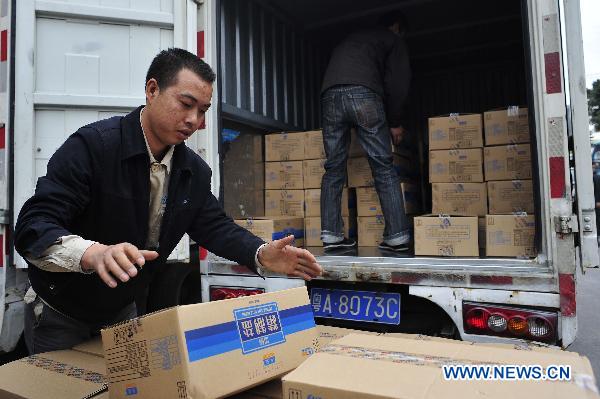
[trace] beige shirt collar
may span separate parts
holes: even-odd
[[[172,164],[172,159],[174,151],[174,145],[170,146],[167,152],[163,158],[160,162],[158,162],[152,153],[148,143],[145,131],[142,122],[142,115],[145,109],[145,106],[140,112],[140,123],[142,130],[146,146],[151,163],[158,163],[166,166],[167,172],[170,175]]]

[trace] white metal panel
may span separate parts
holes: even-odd
[[[203,157],[212,170],[212,189],[214,194],[218,196],[220,183],[219,155],[218,151],[219,139],[217,106],[220,102],[220,94],[215,83],[213,92],[212,105],[206,115],[206,127],[198,137],[198,153],[204,153]],[[217,4],[216,0],[205,0],[198,6],[197,23],[196,31],[204,31],[204,43],[205,55],[204,59],[216,72],[218,59],[217,56]],[[216,79],[221,79],[218,75]]]
[[[160,50],[167,48],[182,40],[174,37],[174,22],[185,20],[185,16],[175,14],[186,11],[173,5],[180,0],[20,0],[17,10],[17,21],[15,65],[19,72],[16,76],[15,113],[15,168],[17,175],[15,182],[15,216],[33,192],[37,178],[45,173],[48,159],[66,138],[82,125],[116,114],[123,114],[145,102],[144,91],[146,73],[152,59]],[[22,259],[17,259],[18,266],[26,266]]]
[[[597,235],[595,219],[595,204],[591,163],[590,140],[588,128],[588,111],[586,97],[585,70],[581,27],[580,0],[563,0],[564,4],[566,40],[568,61],[570,104],[572,131],[574,146],[574,152],[580,240],[580,259],[583,267],[598,267],[600,261],[598,253]]]

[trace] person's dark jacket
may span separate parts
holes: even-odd
[[[322,93],[335,85],[358,85],[366,87],[374,91],[382,97],[386,106],[386,113],[388,122],[391,127],[397,127],[401,125],[404,104],[408,93],[411,76],[408,51],[407,47],[403,38],[384,28],[377,28],[353,33],[334,49],[322,85]]]
[[[114,117],[85,126],[69,137],[50,159],[46,176],[39,179],[34,195],[24,205],[16,222],[15,245],[20,255],[38,257],[60,237],[73,234],[107,245],[128,242],[143,250],[148,232],[149,202],[149,157],[140,124],[140,108],[124,117]],[[157,260],[147,263],[137,275],[126,283],[119,282],[117,288],[109,288],[97,275],[72,272],[48,272],[29,264],[29,278],[35,292],[51,306],[68,316],[91,323],[100,323],[112,319],[118,311],[134,301],[135,294],[146,288],[158,267],[170,267],[164,262],[186,231],[199,245],[214,253],[255,269],[255,253],[263,241],[237,225],[224,212],[211,192],[211,170],[203,160],[184,145],[175,146],[169,183],[167,204],[161,227]]]

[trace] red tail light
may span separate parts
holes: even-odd
[[[470,302],[463,302],[463,309],[464,331],[469,334],[488,335],[521,338],[552,343],[556,342],[557,338],[556,334],[558,322],[558,314],[551,312],[508,307]]]
[[[251,288],[229,287],[225,287],[211,286],[209,290],[210,290],[210,301],[214,301],[254,295],[261,294],[265,292],[265,290],[261,288]]]

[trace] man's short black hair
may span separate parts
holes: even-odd
[[[160,52],[153,60],[148,70],[146,77],[146,83],[153,78],[157,81],[159,89],[165,89],[176,83],[176,77],[180,70],[187,69],[193,72],[203,80],[211,84],[215,81],[216,75],[210,66],[205,62],[195,55],[183,49],[177,48],[170,48]]]
[[[408,23],[405,14],[398,10],[394,10],[396,11],[391,11],[384,14],[380,16],[379,21],[379,25],[380,25],[386,28],[389,28],[398,22],[400,32],[408,32]]]

